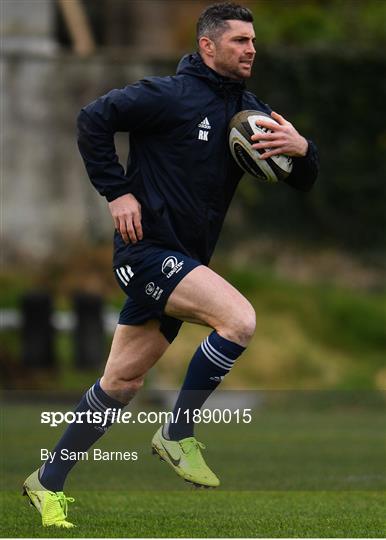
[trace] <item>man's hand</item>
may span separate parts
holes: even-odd
[[[108,203],[114,222],[116,230],[120,233],[125,243],[135,243],[143,238],[143,234],[141,222],[141,205],[132,194],[126,194]]]
[[[300,135],[291,123],[285,120],[282,116],[275,112],[271,112],[271,116],[278,124],[271,122],[268,118],[259,120],[257,125],[270,129],[273,133],[268,133],[256,134],[251,137],[251,141],[261,141],[251,146],[258,150],[269,148],[269,151],[264,152],[259,159],[266,159],[272,156],[282,154],[293,157],[302,157],[306,155],[308,148],[308,143],[306,139]]]

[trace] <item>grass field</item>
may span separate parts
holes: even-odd
[[[78,525],[76,529],[66,530],[43,529],[39,524],[38,514],[14,493],[2,493],[2,518],[0,528],[2,536],[11,537],[363,537],[384,537],[386,533],[385,522],[385,498],[379,492],[243,492],[224,491],[196,493],[189,491],[183,492],[103,492],[99,493],[73,492],[77,500],[71,509],[71,517]]]
[[[41,529],[38,514],[20,494],[20,486],[26,475],[39,465],[40,448],[51,448],[63,429],[40,425],[40,411],[45,410],[60,410],[58,403],[5,404],[2,408],[1,450],[1,484],[0,529],[2,537],[279,537],[384,537],[386,533],[385,400],[381,394],[370,397],[362,393],[355,396],[316,395],[291,393],[274,399],[259,394],[253,409],[252,424],[214,424],[197,426],[197,436],[207,444],[206,459],[222,479],[222,485],[217,491],[197,490],[182,482],[168,467],[150,455],[150,439],[157,425],[117,425],[96,446],[104,449],[138,451],[139,460],[135,462],[104,462],[86,461],[79,464],[67,480],[66,493],[77,499],[70,509],[70,517],[79,526],[71,531]],[[71,410],[71,406],[60,405],[62,410]]]

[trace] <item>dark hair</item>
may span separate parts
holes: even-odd
[[[227,20],[238,20],[248,22],[253,22],[253,16],[251,11],[247,8],[237,4],[228,2],[211,5],[203,11],[198,20],[196,29],[197,43],[202,36],[208,36],[212,41],[216,41],[220,36],[228,27]]]

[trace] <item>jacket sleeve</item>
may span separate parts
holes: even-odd
[[[293,158],[293,169],[289,176],[285,179],[285,183],[296,189],[303,191],[310,191],[316,180],[319,170],[319,158],[316,146],[311,140],[307,140],[308,146],[307,154],[303,157],[299,157]]]
[[[124,169],[120,163],[116,151],[114,137],[116,132],[143,132],[151,133],[159,130],[168,117],[168,109],[171,103],[170,92],[170,86],[166,78],[154,78],[144,80],[124,88],[113,90],[81,109],[77,122],[78,132],[78,146],[91,182],[101,195],[105,196],[107,200],[111,201],[122,195],[130,192],[132,188],[130,181],[125,175]]]

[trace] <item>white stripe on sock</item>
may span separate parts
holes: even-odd
[[[224,359],[218,354],[217,353],[216,349],[210,346],[210,345],[207,340],[207,338],[204,342],[205,344],[206,350],[219,362],[230,369],[231,369],[234,363],[234,361],[229,359]]]
[[[92,390],[93,396],[97,402],[103,406],[105,411],[108,409],[110,409],[110,411],[107,417],[110,420],[110,422],[114,415],[114,412],[118,410],[119,409],[119,405],[118,407],[114,405],[114,406],[107,405],[107,407],[97,396],[95,390],[95,384],[92,388]]]
[[[103,409],[104,410],[108,408],[97,396],[95,390],[95,386],[94,386],[90,388],[90,390],[94,399]]]
[[[92,392],[92,388],[90,388],[88,394],[89,399],[90,401],[93,405],[94,409],[95,409],[104,413],[106,409],[106,407],[96,398],[94,393]]]
[[[95,412],[99,412],[103,415],[103,419],[104,418],[111,423],[113,423],[112,420],[112,412],[109,412],[105,418],[105,411],[99,410],[101,409],[96,409],[96,407],[94,403],[93,405],[90,401],[91,396],[88,397],[88,399],[86,395],[86,398],[91,410]]]
[[[90,388],[91,395],[94,400],[97,406],[98,403],[101,408],[103,409],[99,408],[102,412],[105,412],[108,408],[112,408],[107,406],[96,396],[96,395],[94,386]],[[107,419],[111,421],[111,420],[113,413],[114,412],[110,411],[107,416]]]
[[[232,366],[235,361],[235,359],[230,358],[226,356],[221,353],[216,349],[212,346],[209,340],[209,335],[205,340],[210,350],[215,354],[222,359],[227,362],[231,362]]]
[[[202,350],[204,354],[207,358],[210,361],[218,367],[227,371],[231,370],[230,369],[230,368],[219,361],[214,357],[206,347],[206,346],[205,342],[202,342],[201,347]]]
[[[86,399],[88,404],[92,410],[97,411],[104,412],[104,409],[100,408],[93,399],[90,389],[86,394]]]

